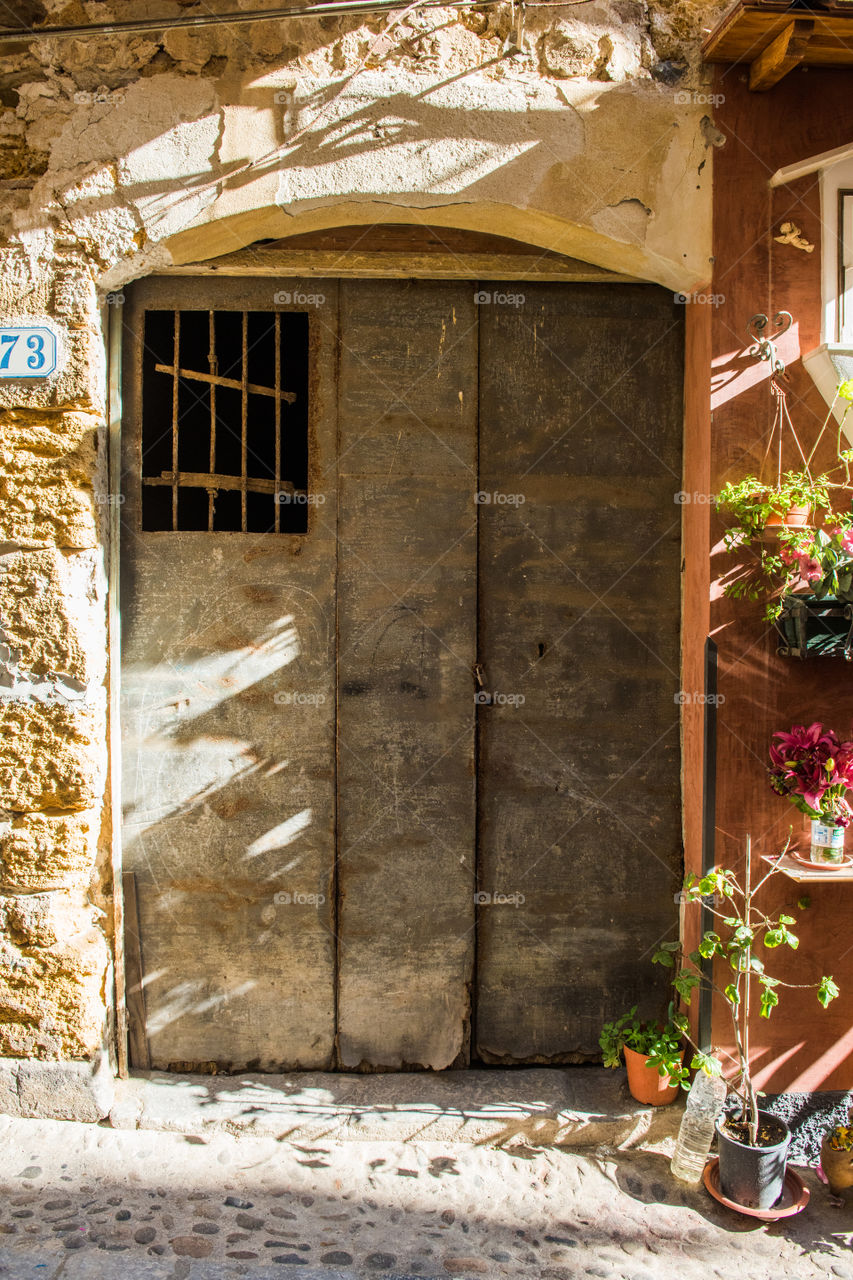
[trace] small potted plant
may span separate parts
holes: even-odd
[[[772,917],[755,905],[756,895],[777,870],[773,866],[756,885],[752,884],[750,842],[747,838],[746,867],[743,887],[732,870],[717,868],[701,878],[689,875],[684,885],[687,903],[703,906],[719,921],[719,931],[705,931],[696,950],[685,956],[678,942],[664,944],[652,960],[675,969],[674,986],[687,1005],[695,989],[706,983],[720,996],[730,1016],[737,1061],[736,1075],[727,1084],[735,1104],[717,1119],[720,1188],[724,1197],[746,1208],[771,1209],[782,1193],[791,1134],[783,1120],[760,1109],[750,1059],[750,1025],[754,996],[758,995],[759,1017],[768,1018],[779,1002],[780,989],[793,985],[770,975],[765,968],[764,954],[782,945],[796,951],[799,940],[789,929],[796,921],[785,913]],[[815,986],[818,1000],[824,1008],[839,992],[831,977],[823,976]],[[687,1018],[677,1014],[675,1024],[687,1035]],[[704,964],[717,962],[713,976],[709,977]]]
[[[816,722],[808,726],[794,725],[789,732],[775,732],[770,749],[770,782],[775,792],[791,801],[797,809],[811,819],[810,862],[818,864],[842,864],[844,859],[844,835],[853,813],[845,795],[853,785],[853,741],[840,741],[836,733]]]
[[[853,379],[839,384],[835,398],[809,455],[802,453],[804,469],[779,474],[775,485],[752,475],[725,485],[717,496],[716,507],[728,522],[723,544],[732,554],[750,550],[754,556],[724,588],[726,596],[755,600],[768,596],[764,617],[771,622],[781,618],[779,628],[784,644],[780,652],[805,656],[804,627],[814,622],[815,651],[830,653],[840,652],[839,645],[826,643],[836,637],[844,639],[841,628],[834,625],[832,609],[818,609],[814,620],[808,611],[817,601],[831,601],[838,615],[842,612],[837,602],[853,602],[853,514],[834,510],[829,491],[845,491],[850,498],[852,449],[842,449],[842,427],[853,402]],[[810,467],[839,399],[848,402],[837,429],[836,450],[839,465],[815,478]]]
[[[824,475],[814,479],[808,471],[788,471],[777,485],[772,485],[754,476],[748,476],[736,483],[727,483],[721,490],[716,500],[717,509],[728,514],[730,527],[726,535],[726,545],[733,548],[748,544],[768,527],[801,527],[807,524],[811,515],[829,508],[828,477]]]
[[[683,1064],[684,1049],[681,1033],[672,1021],[672,1008],[665,1024],[641,1021],[637,1017],[637,1005],[617,1019],[604,1025],[599,1040],[605,1067],[617,1068],[622,1064],[620,1055],[624,1054],[630,1092],[636,1100],[647,1105],[664,1105],[673,1101],[677,1095],[680,1087],[687,1087],[689,1075]]]
[[[847,1123],[838,1123],[823,1135],[821,1147],[821,1166],[831,1191],[837,1195],[853,1186],[853,1109],[851,1109]]]
[[[802,559],[812,541],[812,531],[805,529],[810,515],[830,510],[827,476],[813,479],[808,471],[797,472],[789,471],[775,487],[753,476],[725,485],[717,497],[716,507],[727,519],[728,527],[724,535],[724,544],[727,551],[738,554],[749,548],[756,557],[743,573],[725,585],[725,594],[733,598],[759,599],[769,597],[764,616],[773,621],[781,611],[780,594],[791,591],[802,582]],[[772,542],[767,540],[766,530],[778,531],[778,538]]]

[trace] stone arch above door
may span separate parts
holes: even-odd
[[[401,226],[431,228],[494,237],[529,247],[530,253],[563,260],[564,270],[549,277],[541,267],[534,272],[538,277],[584,280],[631,280],[658,283],[678,291],[691,289],[701,278],[682,261],[667,257],[646,247],[549,214],[511,205],[454,203],[441,206],[419,207],[368,201],[353,201],[320,207],[294,215],[279,206],[251,208],[183,230],[163,241],[158,251],[157,271],[207,264],[227,274],[238,253],[271,242],[282,248],[287,241],[295,246],[298,238],[350,228]],[[332,274],[348,274],[348,264],[342,261]],[[632,211],[624,211],[626,234]],[[623,205],[640,207],[639,201],[623,201]]]

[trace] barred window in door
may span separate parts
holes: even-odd
[[[308,436],[308,318],[305,313],[252,311],[150,310],[145,312],[142,384],[142,531],[191,531],[301,534],[307,532]]]

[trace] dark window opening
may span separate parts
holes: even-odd
[[[274,533],[307,533],[308,492],[308,316],[304,313],[148,310],[145,315],[142,385],[142,530]]]

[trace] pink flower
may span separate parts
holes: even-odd
[[[822,814],[846,826],[850,819],[850,809],[843,794],[853,786],[853,741],[840,742],[836,734],[819,723],[815,722],[807,728],[801,725],[794,725],[789,733],[776,732],[770,751],[770,782],[777,793],[790,799],[805,812]]]
[[[806,554],[799,558],[801,576],[808,582],[819,581],[823,576],[823,570],[821,564],[817,559]]]
[[[840,526],[836,526],[829,528],[828,527],[826,531],[829,537],[833,538],[841,535],[843,531]]]
[[[843,550],[849,554],[853,554],[853,530],[848,530],[843,534],[841,545]]]
[[[779,552],[780,559],[787,565],[792,566],[799,561],[799,553],[787,546],[781,545]]]

